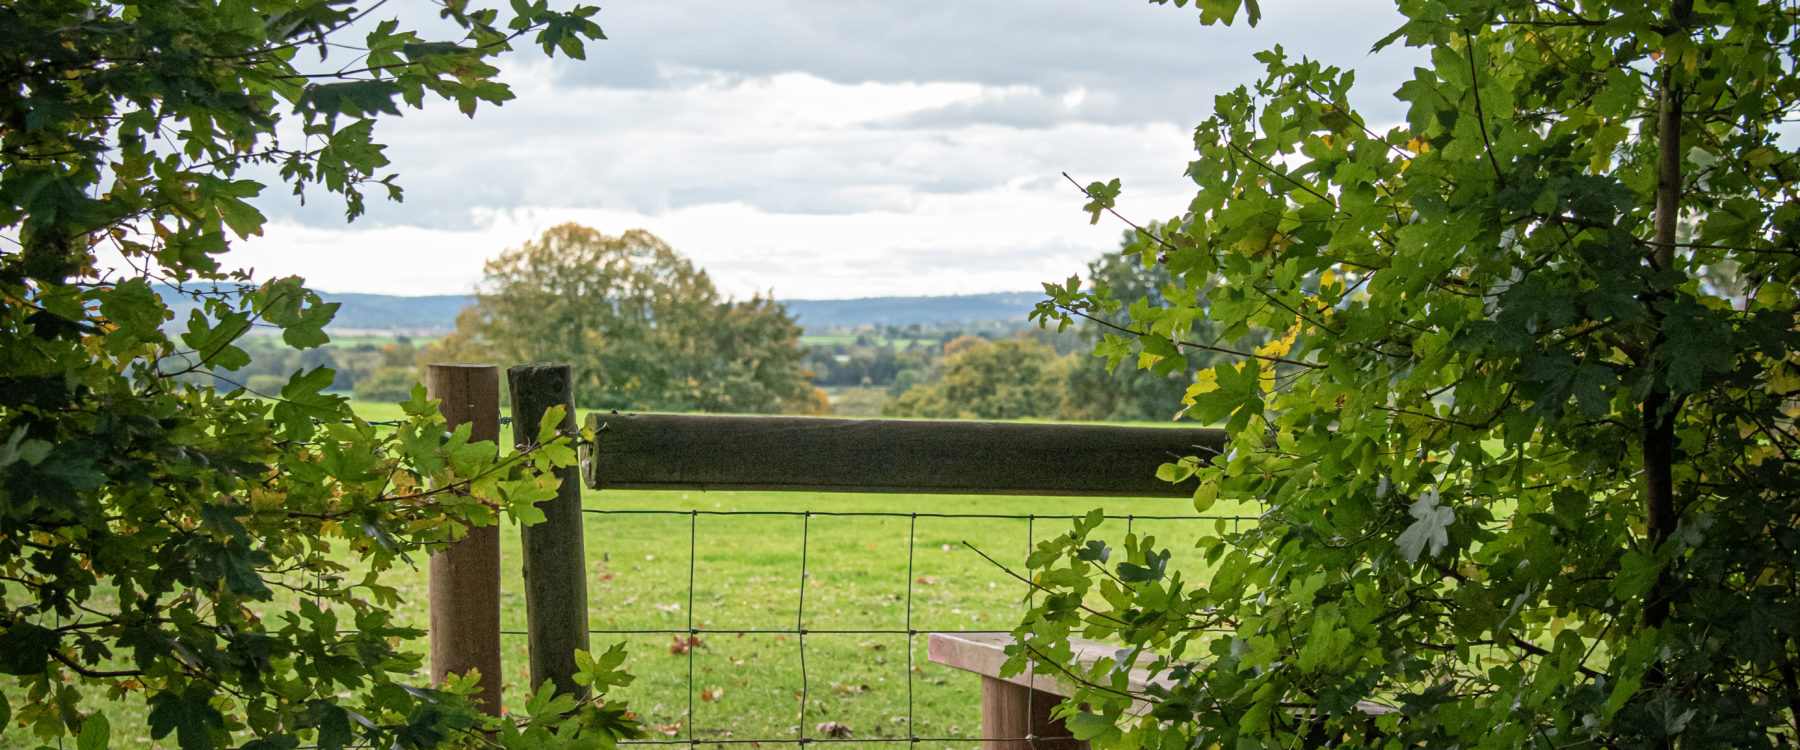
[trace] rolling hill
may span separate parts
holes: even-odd
[[[1043,296],[1038,292],[1007,292],[967,295],[898,297],[821,300],[788,300],[784,302],[803,328],[813,332],[834,329],[854,330],[866,326],[903,326],[916,323],[925,326],[960,323],[1024,322],[1033,305]],[[423,335],[441,334],[453,330],[457,312],[474,299],[465,295],[406,296],[320,292],[324,300],[341,304],[331,328],[338,331],[383,332]],[[195,303],[167,286],[157,289],[176,311],[176,325],[182,325]]]

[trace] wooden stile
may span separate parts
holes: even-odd
[[[1224,450],[1225,432],[1217,429],[950,421],[866,420],[789,417],[612,413],[590,413],[587,424],[597,431],[593,445],[582,448],[582,472],[589,488],[807,491],[1151,497],[1187,497],[1194,491],[1192,483],[1172,484],[1156,478],[1157,466],[1191,456],[1206,460]]]
[[[555,499],[536,504],[545,513],[545,522],[521,527],[527,616],[531,689],[536,690],[547,680],[561,693],[585,697],[589,691],[573,681],[577,668],[573,652],[589,649],[587,586],[580,478],[576,466],[556,470],[561,483]],[[564,406],[563,431],[573,433],[575,426],[571,369],[568,365],[534,364],[508,368],[508,382],[512,398],[514,443],[522,446],[535,443],[544,412],[552,406]]]
[[[465,674],[472,669],[479,669],[481,693],[475,697],[477,705],[488,714],[499,716],[501,704],[499,528],[492,525],[470,529],[465,537],[434,552],[429,559],[429,636],[430,672],[433,684],[440,683],[447,673]],[[463,364],[429,364],[426,383],[428,397],[440,401],[440,410],[450,425],[471,424],[471,439],[497,441],[499,424],[498,369],[491,365]]]

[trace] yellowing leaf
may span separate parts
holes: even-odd
[[[1218,390],[1217,374],[1212,368],[1199,371],[1196,375],[1194,383],[1188,387],[1181,402],[1188,405],[1194,405],[1196,396]]]
[[[1258,347],[1256,353],[1263,356],[1278,357],[1283,357],[1288,354],[1299,332],[1299,327],[1297,326],[1288,330],[1280,337],[1272,340]]]
[[[1784,395],[1800,391],[1800,375],[1787,368],[1783,367],[1772,372],[1768,377],[1769,391],[1779,395]]]

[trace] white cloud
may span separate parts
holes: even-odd
[[[474,288],[483,262],[561,222],[576,221],[616,234],[640,226],[664,238],[708,271],[723,290],[740,297],[771,290],[781,298],[828,298],[897,295],[928,295],[1022,290],[1081,271],[1087,261],[1117,244],[1121,228],[1107,223],[1091,227],[1073,200],[1046,191],[1003,187],[971,193],[917,196],[905,210],[881,210],[828,215],[768,212],[740,203],[712,203],[651,214],[603,209],[533,207],[501,212],[482,212],[473,228],[457,230],[394,226],[372,229],[322,229],[284,222],[270,225],[265,236],[241,243],[232,258],[265,277],[300,273],[318,288],[332,291],[401,294],[462,293]],[[1146,201],[1178,207],[1184,198],[1166,194]]]
[[[1193,188],[1181,173],[1191,155],[1190,128],[1209,112],[1213,93],[1257,77],[1249,52],[1282,42],[1337,64],[1372,64],[1371,99],[1385,95],[1410,59],[1392,54],[1370,63],[1363,51],[1395,22],[1391,11],[1369,2],[1272,3],[1261,29],[1200,28],[1189,10],[1056,0],[947,1],[897,5],[783,0],[755,4],[620,1],[599,16],[612,39],[592,44],[585,64],[509,54],[505,75],[519,98],[469,119],[438,104],[377,127],[408,196],[400,205],[371,200],[369,216],[348,228],[333,200],[302,208],[269,197],[269,236],[245,243],[235,262],[267,272],[302,273],[328,291],[466,292],[480,277],[481,262],[560,221],[577,220],[614,234],[639,225],[658,233],[707,269],[721,286],[739,294],[772,287],[783,297],[819,297],[1019,290],[1066,275],[1118,241],[1120,225],[1087,226],[1080,193],[1061,178],[1065,171],[1082,181],[1120,177],[1127,188],[1120,209],[1141,220],[1168,218],[1180,210]]]

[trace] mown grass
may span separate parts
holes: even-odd
[[[1155,534],[1177,549],[1223,522],[1196,517],[1182,500],[740,492],[614,491],[584,493],[590,627],[598,631],[702,631],[692,647],[677,633],[597,632],[591,636],[596,651],[622,641],[631,652],[626,667],[638,679],[616,696],[628,700],[656,739],[797,739],[825,721],[849,727],[856,740],[905,737],[970,738],[979,737],[979,678],[928,662],[925,631],[1004,630],[1014,626],[1025,606],[1027,587],[976,553],[976,548],[1018,571],[1032,541],[1066,530],[1069,518],[1100,506],[1112,517],[1102,534],[1115,542],[1131,530]],[[519,530],[510,526],[502,532],[503,676],[507,708],[522,711],[528,680]],[[422,629],[427,623],[426,570],[421,557],[416,568],[395,569],[384,582],[400,590],[399,618]],[[141,696],[105,705],[117,739],[148,746]],[[373,421],[400,418],[398,407],[357,404],[358,413]],[[0,748],[34,747],[27,731],[15,728],[0,736]],[[1197,555],[1176,555],[1176,565],[1197,574]],[[929,747],[975,748],[971,740],[927,743]],[[1180,520],[1128,520],[1123,516],[1180,516]],[[22,697],[6,687],[16,708]],[[989,515],[1009,518],[939,517]]]

